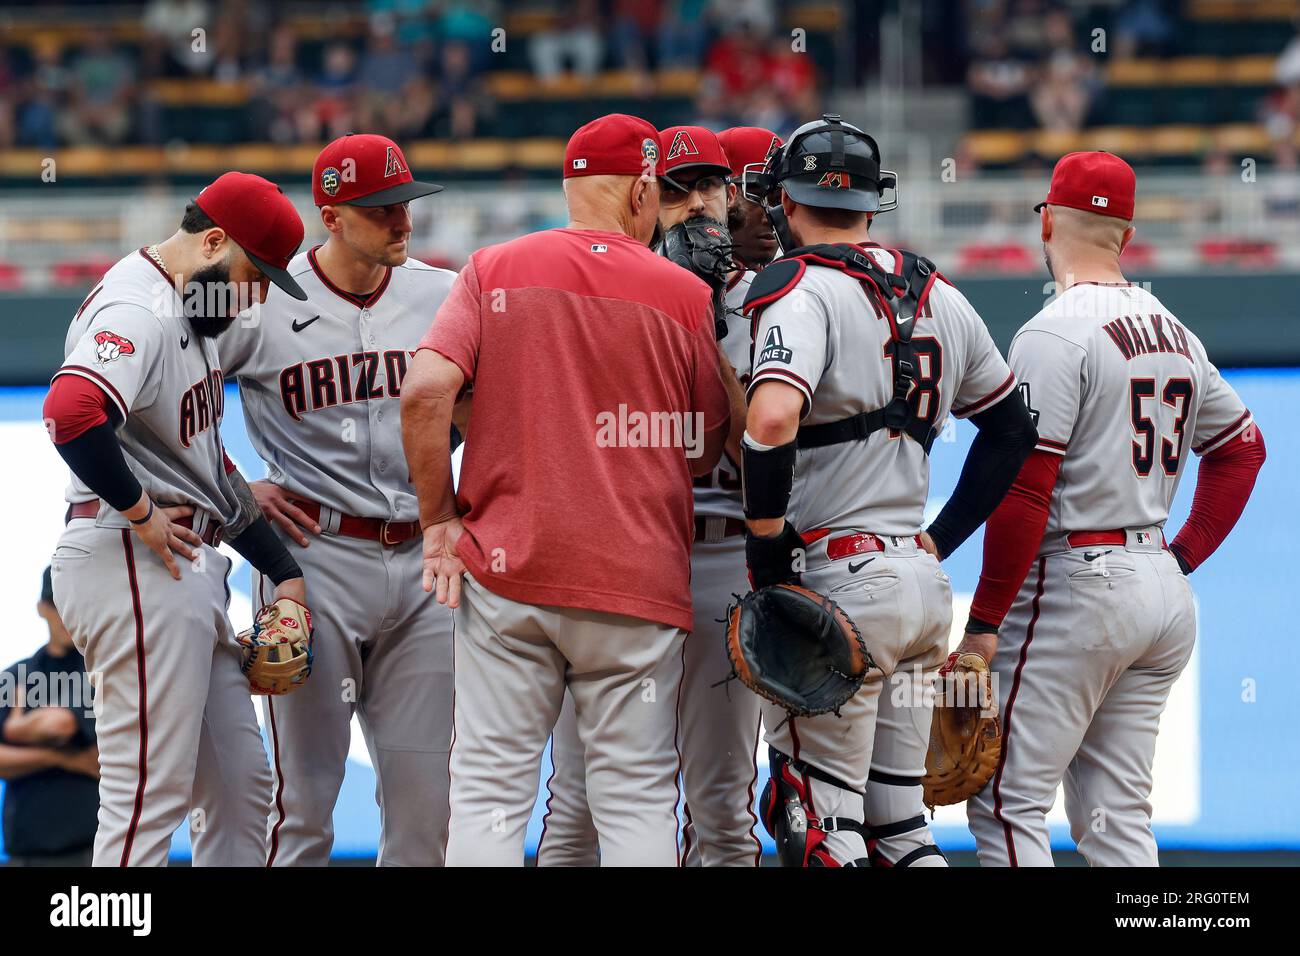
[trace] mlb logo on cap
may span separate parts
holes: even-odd
[[[585,169],[587,168],[587,159],[583,158],[574,159],[572,163],[572,168],[576,170]]]
[[[1060,159],[1054,169],[1047,199],[1034,207],[1037,212],[1045,205],[1064,206],[1124,220],[1132,220],[1134,211],[1136,181],[1134,172],[1129,164],[1119,157],[1103,151],[1072,152]]]

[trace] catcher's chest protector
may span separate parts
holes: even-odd
[[[765,268],[754,280],[741,310],[751,318],[752,329],[756,331],[762,309],[793,291],[809,266],[835,268],[860,281],[866,294],[879,306],[890,326],[890,351],[894,372],[894,395],[887,406],[834,422],[800,427],[796,440],[799,448],[820,447],[865,438],[885,427],[910,436],[928,453],[937,435],[937,430],[918,416],[919,409],[908,400],[918,375],[918,358],[911,339],[936,279],[942,278],[930,260],[905,251],[889,250],[900,272],[894,274],[886,273],[869,254],[850,244],[822,244],[798,248]]]

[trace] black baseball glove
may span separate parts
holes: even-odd
[[[672,226],[664,233],[663,254],[671,261],[687,269],[707,283],[713,291],[713,296],[716,337],[720,339],[725,335],[724,299],[727,274],[735,269],[732,238],[726,225],[710,217],[697,216]]]
[[[779,584],[752,592],[728,609],[727,650],[734,674],[755,693],[785,708],[792,716],[801,717],[836,712],[860,689],[869,669],[875,665],[855,624],[832,599],[794,584]]]

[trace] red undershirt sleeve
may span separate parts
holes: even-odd
[[[1063,458],[1058,454],[1035,449],[1027,458],[1012,487],[988,520],[985,527],[983,564],[980,578],[971,606],[971,618],[993,626],[1000,625],[1017,594],[1039,549],[1047,522],[1052,494]]]
[[[1258,425],[1246,429],[1221,446],[1203,456],[1200,463],[1192,506],[1188,518],[1170,545],[1186,574],[1195,570],[1220,546],[1237,522],[1253,489],[1258,473],[1266,458],[1266,449]]]
[[[116,413],[116,407],[105,391],[98,385],[83,376],[63,375],[54,379],[43,405],[43,416],[52,441],[57,445],[66,444],[96,426],[108,422],[110,409]]]

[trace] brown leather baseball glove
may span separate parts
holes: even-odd
[[[960,803],[979,793],[994,774],[1001,755],[1001,730],[987,662],[977,654],[953,652],[940,670],[932,720],[930,741],[926,759],[926,773],[923,779],[924,803],[933,813],[934,807]]]
[[[313,657],[311,615],[308,608],[288,598],[283,598],[262,607],[255,617],[253,626],[237,635],[237,639],[244,649],[242,669],[248,679],[253,693],[261,695],[281,695],[289,693],[301,686],[311,673]]]

